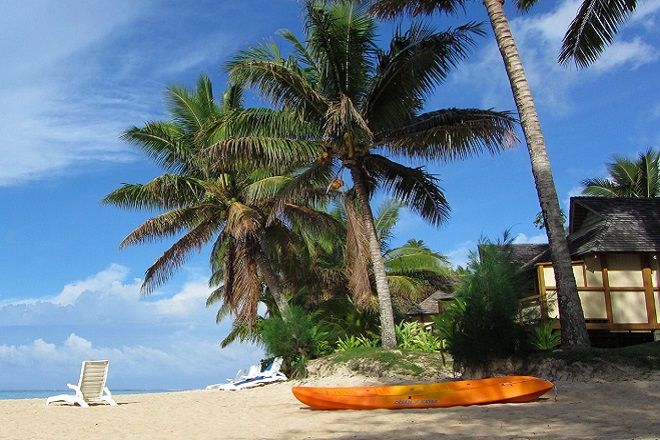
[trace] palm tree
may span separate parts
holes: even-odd
[[[579,69],[586,67],[597,60],[607,45],[611,44],[620,27],[637,8],[638,0],[584,0],[581,5],[574,19],[571,23],[564,37],[559,59],[560,63],[566,65],[572,60]],[[527,1],[525,7],[529,7],[537,1]]]
[[[639,198],[660,197],[660,152],[651,148],[645,153],[640,153],[636,161],[616,154],[613,158],[613,162],[605,164],[610,175],[606,178],[592,178],[584,180],[580,183],[586,188],[581,193],[588,195],[610,197],[635,197]]]
[[[299,41],[289,30],[280,33],[294,48],[286,59],[275,44],[271,42],[243,50],[226,65],[232,84],[254,87],[280,111],[278,119],[255,116],[249,125],[253,127],[263,124],[280,127],[281,135],[277,138],[253,135],[219,142],[210,149],[208,157],[220,161],[247,155],[252,160],[270,165],[304,157],[313,162],[299,177],[290,194],[310,180],[318,180],[319,176],[343,184],[342,171],[348,170],[359,208],[360,223],[363,227],[376,285],[381,321],[383,347],[396,346],[395,328],[387,276],[370,206],[370,198],[378,187],[384,188],[432,224],[438,225],[448,217],[448,207],[437,186],[437,179],[419,168],[402,165],[376,152],[377,148],[398,157],[421,160],[464,158],[484,150],[496,152],[516,140],[512,130],[514,121],[508,113],[473,109],[449,109],[422,113],[423,105],[433,88],[444,80],[452,68],[465,57],[475,35],[482,35],[479,26],[471,24],[440,33],[416,23],[406,32],[398,29],[386,52],[376,46],[375,23],[363,6],[353,2],[340,2],[331,6],[319,1],[306,1],[305,42]]]
[[[143,243],[183,234],[146,272],[141,291],[146,295],[167,281],[195,250],[200,251],[205,244],[213,243],[210,260],[213,273],[211,285],[220,286],[209,296],[208,305],[220,300],[224,303],[218,315],[219,320],[227,310],[240,322],[254,323],[257,315],[257,305],[261,298],[264,282],[281,312],[287,311],[288,305],[272,261],[272,248],[278,243],[291,243],[289,227],[282,221],[271,221],[265,226],[273,201],[271,195],[277,191],[272,188],[288,182],[287,177],[277,176],[267,169],[242,170],[219,166],[199,156],[199,152],[229,133],[218,130],[211,136],[207,136],[209,124],[241,106],[241,93],[239,88],[232,88],[225,93],[221,105],[214,101],[210,79],[204,75],[199,78],[194,93],[178,86],[170,86],[166,91],[167,104],[173,120],[150,122],[143,127],[134,127],[124,132],[121,139],[138,147],[167,172],[145,184],[125,184],[104,198],[102,203],[115,205],[126,209],[157,209],[165,212],[148,220],[128,235],[121,243],[121,247]]]
[[[380,241],[389,285],[393,296],[394,310],[400,315],[432,293],[437,289],[430,281],[444,280],[450,283],[455,277],[448,260],[446,257],[433,251],[424,244],[423,240],[411,239],[399,247],[392,247],[393,230],[399,219],[403,205],[393,200],[387,200],[379,206],[375,220],[376,229]]]
[[[538,115],[524,70],[501,0],[483,0],[503,59],[520,118],[527,145],[538,196],[546,228],[558,292],[560,315],[560,323],[562,330],[562,345],[567,348],[576,347],[586,347],[590,345],[582,308],[572,267],[571,258],[562,222],[562,215]],[[371,10],[381,17],[392,18],[405,12],[415,15],[437,12],[453,13],[464,7],[466,0],[373,0]],[[520,8],[529,8],[535,1],[515,0],[516,5]]]

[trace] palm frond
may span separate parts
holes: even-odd
[[[401,274],[389,274],[387,279],[391,289],[395,294],[396,297],[401,298],[413,298],[415,303],[422,299],[421,290],[428,286],[423,280]]]
[[[209,220],[209,207],[205,206],[197,206],[173,210],[147,220],[124,238],[120,245],[120,250],[132,245],[156,242],[168,237],[172,237],[186,230],[191,230],[206,225],[209,227],[215,227],[216,223]]]
[[[399,201],[392,199],[387,199],[377,208],[374,223],[377,234],[381,244],[381,248],[384,252],[387,251],[389,241],[393,238],[392,231],[400,217],[400,210],[404,205]]]
[[[194,135],[203,126],[205,122],[211,115],[218,114],[219,110],[214,101],[211,81],[208,75],[201,75],[197,81],[195,93],[190,91],[184,87],[177,85],[170,85],[165,94],[165,101],[166,105],[178,126],[184,129],[186,133]]]
[[[263,204],[263,200],[274,200],[286,185],[292,181],[293,177],[287,175],[283,176],[277,175],[279,176],[268,176],[253,181],[248,184],[243,191],[245,203],[249,205],[256,205]]]
[[[369,268],[371,261],[371,257],[369,249],[369,243],[365,231],[361,214],[355,200],[351,197],[347,197],[343,206],[346,217],[347,236],[346,241],[345,261],[348,283],[348,288],[351,293],[354,303],[360,310],[364,310],[371,305],[373,295],[370,278]]]
[[[328,199],[330,184],[337,174],[334,162],[329,158],[325,159],[319,159],[307,167],[302,169],[296,174],[291,176],[292,180],[285,185],[280,191],[271,208],[271,212],[269,216],[269,222],[283,211],[287,203],[301,203],[303,200],[309,207],[317,204],[322,203]]]
[[[594,196],[615,197],[619,197],[621,193],[618,186],[613,182],[606,178],[592,178],[590,179],[586,179],[580,182],[585,188],[582,190],[582,194]]]
[[[581,183],[585,188],[582,194],[610,197],[656,197],[660,195],[660,152],[651,148],[647,152],[638,154],[637,160],[633,160],[620,155],[614,155],[612,162],[605,164],[609,174],[608,178],[597,178],[585,179]]]
[[[240,321],[235,321],[230,332],[221,342],[220,347],[224,348],[237,340],[242,343],[256,344],[261,341],[260,333],[257,329],[261,320],[260,318],[255,325],[253,322],[252,324]]]
[[[358,109],[354,105],[349,96],[341,93],[339,97],[331,103],[326,114],[324,129],[325,133],[324,140],[330,144],[338,144],[342,146],[349,143],[349,149],[355,150],[358,145],[368,145],[373,136],[369,126]],[[350,138],[346,139],[346,133],[350,133]],[[352,157],[352,153],[349,153],[348,157]],[[362,154],[361,150],[358,154]]]
[[[237,321],[242,321],[252,326],[256,321],[258,317],[258,305],[262,289],[262,284],[258,277],[257,265],[254,260],[252,250],[249,242],[245,241],[235,241],[232,246],[232,251],[225,263],[225,272],[227,279],[225,283],[224,296],[224,302]]]
[[[465,0],[369,0],[371,5],[369,11],[381,18],[388,19],[392,19],[404,14],[413,16],[426,15],[430,15],[435,12],[439,12],[453,15],[457,15],[460,11],[465,11]]]
[[[640,155],[638,160],[641,168],[643,177],[642,176],[643,187],[642,191],[645,197],[660,197],[660,151],[654,151],[653,149],[649,149],[646,153]]]
[[[244,97],[243,88],[233,85],[223,92],[222,99],[222,113],[224,114],[236,110],[243,108],[244,101]]]
[[[405,245],[391,250],[385,253],[384,258],[389,273],[401,274],[430,273],[435,275],[446,276],[451,273],[451,269],[449,265],[448,259],[444,256],[434,252],[429,249],[420,242],[413,240],[409,240]]]
[[[146,295],[152,293],[155,289],[168,281],[171,277],[187,260],[193,250],[201,251],[202,247],[211,240],[216,230],[214,223],[202,223],[192,229],[161,255],[145,273],[145,278],[141,287],[141,294]]]
[[[378,155],[370,155],[365,162],[368,172],[373,175],[392,196],[425,220],[434,225],[439,225],[448,219],[450,209],[448,202],[438,184],[438,179],[432,175],[427,173],[421,168],[408,167]]]
[[[164,169],[171,172],[188,172],[194,169],[190,165],[196,151],[191,146],[188,139],[181,131],[177,125],[171,122],[147,122],[143,128],[133,126],[122,133],[120,140],[137,147],[150,159],[155,163]]]
[[[245,241],[245,237],[254,234],[261,229],[265,222],[261,214],[254,208],[243,203],[236,201],[229,206],[228,211],[226,225],[226,229],[233,238],[240,241]]]
[[[392,154],[399,154],[407,157],[428,160],[440,160],[447,161],[457,159],[462,159],[475,155],[484,150],[493,154],[511,148],[518,139],[513,130],[517,121],[510,112],[499,112],[491,110],[469,109],[459,109],[454,108],[429,112],[414,119],[407,125],[399,129],[384,133],[382,142]]]
[[[621,27],[635,10],[638,4],[638,0],[583,0],[575,18],[571,23],[564,37],[561,51],[558,58],[560,63],[565,65],[572,61],[580,68],[585,68],[597,60],[606,46],[610,45]]]
[[[415,23],[404,34],[399,27],[390,45],[389,52],[381,53],[378,68],[363,111],[372,126],[378,131],[405,124],[422,110],[424,102],[438,85],[442,84],[453,68],[466,58],[470,48],[475,46],[474,37],[484,35],[480,24],[470,23],[457,28],[438,33],[420,23]]]
[[[288,109],[296,111],[307,118],[318,118],[326,112],[327,104],[323,96],[317,92],[304,71],[282,59],[278,48],[272,41],[240,51],[238,55],[229,60],[225,65],[225,69],[229,74],[229,79],[232,84],[248,87],[255,87],[263,97],[270,100],[277,109]]]
[[[310,53],[317,59],[322,61],[320,72],[319,84],[324,96],[333,101],[343,94],[358,103],[368,81],[368,73],[373,70],[375,47],[374,43],[375,31],[375,21],[367,14],[364,6],[358,2],[345,1],[328,4],[322,1],[309,1],[307,5],[307,14],[305,27]]]
[[[289,138],[248,136],[237,138],[229,138],[216,143],[200,153],[215,164],[214,166],[220,169],[247,170],[257,167],[271,168],[276,174],[288,172],[295,164],[299,166],[312,160],[317,157],[325,150],[325,146],[319,142]]]
[[[170,209],[180,208],[200,200],[204,193],[204,188],[199,179],[185,175],[171,174],[165,174],[154,179],[146,184],[125,184],[102,199],[101,203],[114,205],[121,208],[135,210]]]

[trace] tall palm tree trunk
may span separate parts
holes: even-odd
[[[505,14],[502,0],[482,0],[488,11],[489,17],[505,66],[511,86],[529,151],[534,179],[546,227],[557,287],[559,304],[562,345],[567,348],[589,347],[590,345],[582,308],[572,267],[570,254],[562,222],[561,212],[552,173],[538,116],[520,57]]]
[[[360,207],[361,212],[362,224],[369,243],[370,255],[376,284],[376,288],[379,302],[379,308],[381,323],[381,334],[382,346],[385,348],[393,348],[397,345],[393,311],[391,297],[381,249],[374,224],[373,215],[370,205],[366,184],[358,166],[349,166],[354,186]]]

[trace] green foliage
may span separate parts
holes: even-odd
[[[465,313],[466,306],[467,304],[465,298],[457,297],[448,305],[444,307],[442,313],[432,317],[434,324],[434,328],[443,342],[443,350],[452,353],[455,340],[455,336],[459,330],[460,321]]]
[[[614,162],[606,163],[609,176],[605,178],[593,178],[584,180],[580,183],[585,187],[582,194],[593,196],[647,198],[660,197],[660,151],[650,148],[644,153],[640,153],[636,160],[619,155],[613,155]]]
[[[557,319],[552,320],[546,321],[533,326],[529,329],[528,342],[529,347],[535,350],[542,351],[548,351],[558,347],[561,343],[561,332],[553,327],[557,323]]]
[[[336,344],[336,348],[335,352],[340,352],[354,349],[363,347],[372,348],[376,347],[380,344],[380,339],[378,336],[371,338],[363,336],[356,336],[350,335],[343,338],[339,338]]]
[[[522,336],[521,328],[517,323],[519,308],[519,300],[525,291],[523,279],[514,261],[508,236],[505,232],[503,242],[495,244],[482,240],[480,247],[480,255],[473,253],[470,258],[466,274],[457,294],[459,302],[446,318],[441,319],[441,335],[448,340],[448,349],[458,367],[469,368],[476,368],[486,364],[493,359],[505,357],[512,354],[519,346]]]
[[[382,375],[384,371],[394,375],[420,378],[417,380],[427,380],[433,377],[445,376],[450,373],[446,365],[442,362],[437,353],[429,353],[399,349],[384,349],[380,347],[360,347],[335,353],[323,359],[326,363],[343,364],[350,370],[363,375],[372,376]]]
[[[328,340],[328,333],[313,323],[311,316],[305,313],[303,309],[292,305],[287,312],[286,321],[280,316],[274,316],[263,321],[263,327],[261,335],[261,340],[265,348],[266,354],[275,357],[282,357],[291,368],[300,372],[304,371],[304,366],[308,360],[330,353],[331,349]]]
[[[422,324],[415,322],[402,322],[396,326],[396,330],[398,345],[399,348],[416,351],[427,352],[436,352],[441,350],[443,345],[442,338],[429,331],[425,330]]]
[[[417,322],[402,322],[395,326],[398,344],[398,348],[406,350],[424,352],[435,352],[440,351],[443,347],[443,341],[441,337],[431,332],[424,329],[423,325]],[[378,347],[380,340],[376,334],[370,337],[350,335],[339,339],[336,345],[336,352],[351,350],[358,348]]]
[[[534,226],[538,228],[539,229],[544,229],[546,228],[544,216],[542,211],[539,211],[536,216],[533,222]],[[562,220],[562,224],[566,223],[567,218],[566,214],[563,209],[560,208],[560,211]]]
[[[379,338],[378,314],[373,310],[368,308],[364,309],[358,308],[349,296],[332,298],[317,305],[314,311],[314,321],[319,323],[329,330],[335,339],[352,337],[373,340]]]

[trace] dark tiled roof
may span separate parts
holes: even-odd
[[[430,315],[439,313],[439,301],[445,301],[450,300],[454,298],[455,294],[451,293],[448,293],[438,290],[420,303],[410,308],[406,313],[408,315]]]
[[[571,209],[568,241],[571,253],[575,255],[582,255],[593,252],[660,252],[660,198],[615,198],[593,197],[573,197],[571,201]]]
[[[522,264],[526,263],[535,259],[540,254],[544,252],[548,249],[548,244],[511,244],[511,248],[513,251],[514,257],[516,261]]]
[[[656,253],[660,252],[660,198],[617,198],[595,197],[571,197],[569,234],[567,238],[571,255],[578,258],[589,253],[608,252],[633,252]],[[547,246],[545,251],[528,260],[524,267],[530,267],[537,263],[551,261]]]

